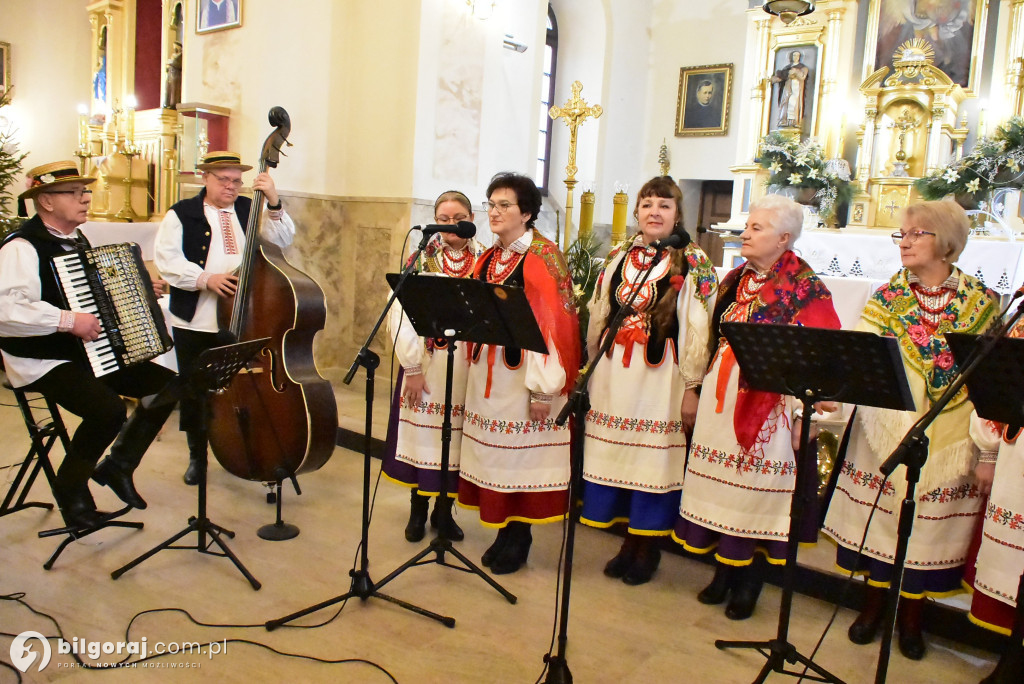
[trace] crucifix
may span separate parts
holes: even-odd
[[[572,95],[563,106],[552,106],[549,110],[549,116],[553,119],[562,118],[569,128],[570,134],[570,141],[565,183],[567,187],[566,218],[562,250],[567,251],[569,244],[569,237],[571,233],[573,210],[573,191],[577,181],[575,175],[577,171],[576,160],[577,130],[584,120],[591,117],[596,118],[600,117],[603,111],[602,107],[598,105],[589,106],[581,97],[582,83],[577,80],[572,83]]]
[[[906,137],[909,132],[918,127],[920,121],[910,114],[909,108],[904,108],[900,117],[894,122],[888,124],[888,128],[899,130],[898,138],[899,144],[899,148],[895,155],[894,171],[891,176],[898,177],[908,177],[905,147]]]

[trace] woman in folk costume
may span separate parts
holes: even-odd
[[[649,581],[661,560],[655,538],[669,535],[678,511],[688,436],[693,432],[701,384],[709,361],[710,311],[718,281],[712,263],[682,228],[682,194],[675,182],[667,176],[649,180],[639,191],[635,211],[640,233],[623,246],[612,251],[591,302],[588,338],[589,359],[595,358],[612,319],[627,302],[653,261],[653,270],[632,305],[634,313],[626,316],[606,359],[601,360],[590,382],[591,410],[587,414],[582,523],[606,529],[617,522],[628,522],[627,535],[618,554],[607,563],[603,573],[633,586]],[[650,245],[675,233],[683,239],[681,247],[660,250]]]
[[[721,334],[721,322],[739,322],[800,325],[836,329],[841,326],[829,292],[810,267],[790,249],[802,231],[803,207],[782,196],[770,195],[753,202],[742,238],[741,254],[748,261],[728,274],[720,284],[712,320],[712,339],[718,345],[703,386],[686,470],[681,505],[673,537],[692,553],[716,552],[716,570],[712,582],[697,595],[702,604],[720,604],[729,598],[725,613],[731,619],[746,619],[752,614],[762,587],[764,573],[756,564],[757,553],[765,555],[770,563],[784,565],[790,521],[789,514],[795,487],[794,421],[790,414],[798,405],[793,398],[749,388],[727,340]]]
[[[885,484],[861,556],[857,555],[872,506],[884,478],[878,470],[914,423],[946,389],[957,370],[943,335],[948,332],[983,333],[998,317],[997,295],[953,265],[966,244],[970,224],[963,209],[951,201],[921,202],[907,208],[900,231],[892,235],[899,246],[904,268],[874,294],[864,309],[858,329],[897,338],[917,412],[903,412],[865,407],[858,407],[847,452],[825,522],[824,531],[838,543],[837,564],[845,570],[867,574],[869,584],[865,607],[847,632],[851,641],[862,645],[873,641],[884,616],[885,595],[892,573],[900,505],[906,491],[905,469],[899,468]],[[918,499],[907,555],[898,610],[899,648],[906,658],[921,659],[925,651],[920,622],[924,597],[958,593],[972,532],[980,516],[981,499],[973,471],[978,460],[969,433],[972,407],[964,387],[928,429],[929,452],[916,492]]]
[[[482,524],[499,529],[496,539],[480,559],[495,575],[516,572],[527,559],[532,539],[530,524],[562,520],[568,509],[567,493],[570,470],[570,430],[553,423],[575,381],[580,361],[580,335],[572,295],[572,283],[565,261],[557,246],[533,228],[541,206],[541,194],[531,179],[517,174],[505,173],[495,176],[488,188],[488,219],[496,242],[477,261],[476,277],[490,282],[523,287],[548,349],[548,354],[486,344],[474,345],[466,395],[459,491],[459,505],[479,509]]]
[[[430,516],[431,527],[438,528],[441,507],[450,510],[457,491],[466,380],[469,363],[469,344],[462,344],[454,356],[451,417],[452,425],[447,486],[448,499],[440,501],[441,434],[444,412],[448,341],[420,338],[397,303],[392,309],[389,324],[402,374],[394,399],[382,469],[386,477],[411,488],[411,510],[404,537],[412,543],[424,538],[429,497],[438,497]],[[431,238],[419,257],[419,271],[458,278],[472,276],[475,263],[483,249],[474,238],[464,238],[450,232],[439,232]],[[455,225],[462,221],[472,221],[474,217],[470,200],[460,191],[448,191],[441,194],[434,203],[435,224]],[[445,535],[450,540],[461,541],[465,534],[448,514]]]
[[[1002,656],[994,671],[981,684],[1007,684],[1018,682],[1024,667],[1024,624],[1017,606],[1024,598],[1020,593],[1020,579],[1024,569],[1024,442],[1021,438],[1021,426],[1010,426],[985,420],[973,413],[971,423],[971,436],[981,451],[976,472],[980,494],[989,495],[974,570],[968,572],[968,579],[974,590],[969,619],[979,626],[1009,636]],[[1019,322],[1010,333],[1009,337],[1024,338],[1024,322]]]

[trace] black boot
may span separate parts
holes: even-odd
[[[491,566],[503,550],[509,539],[509,528],[507,524],[504,528],[500,528],[494,541],[481,557],[481,564],[487,567]]]
[[[699,602],[708,605],[718,605],[724,602],[729,592],[732,576],[733,566],[728,565],[720,562],[716,562],[715,567],[715,573],[712,580],[697,596]]]
[[[147,505],[135,488],[132,476],[146,451],[159,432],[173,408],[173,404],[163,406],[156,408],[146,408],[141,403],[122,428],[107,457],[97,467],[92,476],[93,480],[100,484],[109,486],[121,500],[133,508],[145,509]]]
[[[425,527],[429,502],[429,497],[420,495],[418,488],[413,488],[411,492],[410,501],[410,516],[405,531],[405,537],[408,542],[417,542],[422,540],[425,535]]]
[[[848,637],[851,642],[861,645],[871,643],[875,638],[884,617],[887,590],[879,587],[868,586],[864,605],[858,617],[850,626],[848,630]]]
[[[96,506],[86,484],[77,491],[62,493],[55,487],[53,493],[67,528],[84,529],[98,526],[102,521],[103,513],[97,511]]]
[[[980,684],[1018,684],[1021,674],[1024,670],[1024,643],[1021,642],[1024,635],[1024,625],[1019,629],[1015,629],[1000,659],[992,673],[982,680]]]
[[[464,532],[455,522],[453,516],[453,507],[454,499],[450,497],[441,497],[436,497],[434,505],[430,515],[430,524],[433,529],[437,530],[443,513],[445,521],[444,534],[445,538],[451,541],[462,541],[464,538]]]
[[[191,486],[197,485],[201,478],[203,465],[207,462],[208,452],[208,440],[205,432],[198,430],[188,430],[186,433],[187,442],[189,450],[189,464],[183,478],[184,483]]]
[[[532,532],[530,523],[514,521],[507,524],[509,539],[491,565],[491,572],[496,575],[509,574],[518,571],[527,560],[532,541]]]
[[[660,562],[661,553],[655,538],[648,536],[638,536],[638,543],[634,558],[622,579],[625,584],[633,586],[644,584],[650,581]]]
[[[621,579],[626,573],[630,566],[634,561],[639,541],[639,536],[630,534],[627,532],[617,555],[608,561],[604,568],[604,574],[609,577],[617,579]]]
[[[755,556],[751,564],[746,566],[736,568],[733,573],[733,582],[731,588],[732,595],[726,607],[725,614],[730,620],[743,620],[749,618],[753,612],[763,585],[763,574],[759,564],[759,557]]]
[[[899,628],[899,636],[898,643],[900,652],[909,659],[920,660],[925,656],[926,648],[922,632],[922,617],[924,598],[910,599],[901,597],[898,604],[897,621]]]

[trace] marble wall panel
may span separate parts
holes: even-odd
[[[335,381],[343,377],[376,320],[389,292],[383,274],[400,270],[403,239],[408,228],[412,205],[411,200],[301,196],[284,196],[284,204],[296,225],[296,239],[288,254],[289,261],[319,283],[325,294],[327,307],[327,318],[324,330],[316,338],[314,348],[316,363],[322,374]],[[381,356],[381,370],[386,373],[392,345],[387,338],[386,328],[381,330],[371,349]]]

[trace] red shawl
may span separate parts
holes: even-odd
[[[563,255],[554,243],[534,229],[532,242],[523,258],[524,290],[544,339],[550,348],[556,349],[566,378],[561,394],[567,394],[574,385],[579,370],[581,351],[578,319],[572,296],[573,287],[570,274]],[[491,246],[476,262],[475,277],[484,279],[483,265],[487,263],[495,248]]]
[[[809,265],[792,251],[787,250],[771,268],[772,276],[762,287],[746,322],[757,323],[803,325],[822,328],[839,329],[841,325],[833,305],[831,294]],[[782,395],[751,389],[746,382],[740,369],[739,387],[733,419],[737,442],[748,451],[754,446],[765,423]],[[733,300],[734,296],[730,291],[736,289],[745,264],[728,273],[719,287],[719,301]],[[722,363],[719,371],[720,383],[727,379],[734,357],[724,337],[719,344],[718,354],[722,356]]]

